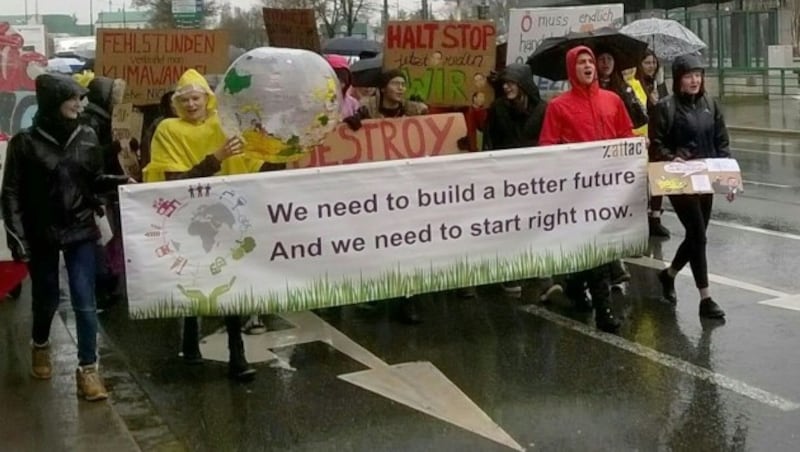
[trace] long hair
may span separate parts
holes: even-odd
[[[636,77],[642,85],[646,92],[650,93],[654,90],[657,84],[656,79],[658,72],[661,67],[661,63],[653,51],[647,48],[645,55],[640,62],[637,68]],[[656,69],[652,76],[646,75],[643,66],[644,60],[651,56],[656,60]]]

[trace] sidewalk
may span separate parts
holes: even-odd
[[[97,451],[132,452],[140,450],[123,421],[109,402],[85,402],[77,397],[74,372],[77,364],[76,345],[60,315],[56,315],[52,328],[51,339],[54,370],[53,379],[46,381],[33,380],[30,376],[30,345],[31,311],[29,293],[27,286],[21,300],[0,302],[0,353],[3,358],[0,362],[0,440],[4,450],[29,451]]]
[[[765,100],[758,103],[722,103],[722,109],[725,116],[726,123],[731,131],[762,133],[795,133],[800,135],[800,100],[789,97],[779,99]]]

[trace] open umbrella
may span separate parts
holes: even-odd
[[[322,53],[329,54],[337,54],[345,56],[359,56],[362,58],[369,58],[378,55],[382,50],[382,44],[376,41],[358,37],[349,36],[336,38],[331,39],[324,44],[322,48]]]
[[[67,74],[72,74],[78,72],[84,68],[85,62],[76,58],[59,57],[48,60],[47,70],[51,72],[57,72]]]
[[[622,33],[613,28],[605,27],[589,32],[573,32],[561,37],[546,38],[526,62],[532,69],[533,74],[555,81],[568,79],[566,68],[566,55],[569,50],[581,44],[594,50],[601,48],[613,55],[617,66],[623,69],[634,67],[644,58],[647,48],[647,43]]]
[[[356,61],[350,65],[350,70],[352,77],[352,84],[356,87],[378,87],[380,83],[380,79],[383,68],[383,55],[379,53],[376,57],[363,59],[363,58]]]
[[[656,18],[649,18],[635,21],[621,28],[619,32],[646,42],[660,60],[669,61],[674,60],[677,56],[696,53],[708,47],[696,34],[676,21]]]

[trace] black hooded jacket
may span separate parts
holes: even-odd
[[[649,131],[651,144],[650,153],[652,160],[670,161],[678,157],[683,159],[722,158],[730,157],[729,138],[724,119],[717,102],[705,93],[703,83],[698,94],[690,95],[681,92],[680,86],[682,77],[688,72],[704,68],[698,57],[687,55],[676,58],[672,65],[673,83],[673,94],[661,99],[656,106],[654,115],[650,118]],[[670,112],[674,110],[674,116],[670,122]]]
[[[16,134],[9,143],[1,196],[2,211],[9,238],[9,244],[16,257],[28,256],[31,248],[58,247],[87,240],[95,240],[100,236],[94,218],[100,205],[95,193],[113,188],[128,178],[104,175],[101,156],[98,151],[97,137],[92,129],[62,116],[59,111],[61,104],[72,97],[85,95],[86,91],[69,76],[45,74],[36,78],[36,96],[39,109],[34,119],[33,126]]]
[[[510,101],[503,96],[495,99],[489,109],[485,130],[483,148],[487,150],[534,146],[538,145],[539,137],[544,119],[547,104],[540,96],[539,91],[534,82],[530,66],[523,64],[511,64],[505,68],[498,78],[498,83],[509,81],[516,83],[527,98],[527,107],[523,110],[514,102]]]
[[[103,154],[105,171],[108,173],[121,175],[123,172],[117,158],[117,154],[114,150],[113,143],[112,123],[114,79],[103,77],[96,77],[89,83],[87,97],[88,103],[81,117],[81,122],[94,130],[97,136]]]

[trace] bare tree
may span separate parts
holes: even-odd
[[[227,31],[229,36],[230,44],[248,50],[262,46],[266,43],[266,31],[264,23],[262,9],[254,6],[249,9],[235,8],[227,3],[221,7],[219,28]]]
[[[131,0],[134,7],[146,9],[150,11],[150,25],[154,28],[177,28],[177,25],[172,14],[172,0]],[[213,21],[219,11],[219,7],[216,1],[212,0],[203,1],[203,7],[202,14],[203,22],[201,26]]]

